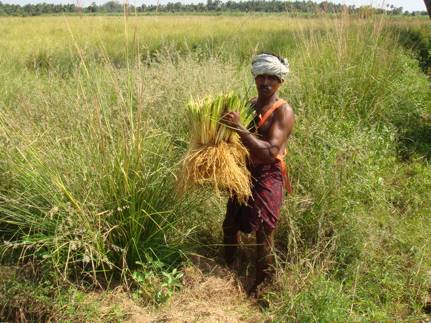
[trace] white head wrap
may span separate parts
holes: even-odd
[[[252,73],[255,79],[259,75],[265,74],[277,76],[280,80],[284,81],[286,77],[289,72],[289,65],[287,59],[283,58],[279,58],[273,55],[263,53],[265,54],[260,54],[254,57],[252,61]]]

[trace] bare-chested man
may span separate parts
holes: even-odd
[[[278,98],[277,92],[288,73],[289,69],[287,61],[271,54],[260,54],[253,59],[252,70],[258,94],[257,98],[252,99],[251,103],[256,112],[255,128],[250,130],[240,123],[240,118],[237,112],[227,113],[223,118],[223,122],[236,129],[243,143],[250,152],[249,165],[253,180],[252,187],[253,196],[248,202],[248,206],[240,205],[234,198],[228,201],[226,217],[223,223],[225,261],[231,266],[235,260],[240,231],[247,233],[256,231],[256,277],[254,285],[249,289],[249,293],[254,294],[257,288],[271,273],[273,258],[272,250],[273,242],[273,235],[279,216],[283,198],[283,188],[290,189],[290,185],[285,168],[283,157],[287,140],[292,130],[294,123],[294,114],[292,109],[285,101]]]

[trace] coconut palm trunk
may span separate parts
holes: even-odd
[[[425,5],[427,9],[428,14],[431,20],[431,0],[424,0]]]

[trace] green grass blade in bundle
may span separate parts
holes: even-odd
[[[191,141],[189,149],[183,160],[182,173],[180,187],[183,192],[196,185],[211,185],[218,195],[220,191],[226,192],[231,196],[235,196],[241,203],[245,203],[251,195],[251,176],[246,166],[249,151],[243,146],[237,133],[219,121],[226,112],[235,111],[240,113],[240,120],[243,125],[249,125],[255,117],[247,101],[243,100],[239,95],[232,93],[215,97],[207,97],[202,100],[191,100],[187,107],[191,132]]]

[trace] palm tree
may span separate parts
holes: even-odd
[[[431,18],[431,0],[424,0],[425,5],[427,9],[429,17]]]

